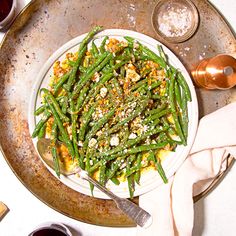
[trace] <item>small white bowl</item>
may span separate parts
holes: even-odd
[[[197,8],[191,0],[159,0],[154,8],[152,15],[152,25],[155,31],[160,37],[168,42],[173,43],[178,43],[183,42],[187,40],[193,36],[197,29],[199,24],[199,16]]]
[[[6,18],[2,21],[0,23],[0,30],[2,29],[6,29],[13,21],[16,14],[17,0],[13,0],[12,6],[10,11]]]

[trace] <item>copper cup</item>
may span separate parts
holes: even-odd
[[[195,82],[199,87],[202,87],[208,89],[222,89],[222,90],[231,88],[236,85],[236,59],[233,57],[229,55],[220,55],[207,59],[202,60],[199,64],[193,72],[192,70],[192,75]]]

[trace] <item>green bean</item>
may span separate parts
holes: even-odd
[[[180,84],[184,91],[185,95],[187,99],[187,101],[191,101],[190,102],[192,101],[191,94],[189,87],[183,76],[181,72],[178,72],[177,75],[177,79],[179,84]]]
[[[175,98],[180,109],[183,109],[181,95],[180,89],[178,84],[176,81],[174,88],[174,90]]]
[[[100,173],[99,171],[99,181],[102,186],[104,186],[106,181],[106,177],[105,173],[106,169],[106,162],[104,161],[103,160],[102,164],[99,169]]]
[[[61,110],[63,114],[66,114],[67,113],[68,105],[68,99],[66,96],[61,103]]]
[[[118,80],[114,77],[111,81],[114,85],[115,88],[117,92],[120,97],[123,97],[123,92]]]
[[[132,199],[134,194],[135,188],[134,175],[132,174],[128,176],[127,179],[128,187],[131,200]],[[127,160],[127,166],[126,171],[129,171],[131,163],[130,158],[131,158],[130,156]]]
[[[107,74],[106,73],[110,72],[110,70],[111,68],[109,64],[106,65],[106,67],[105,65],[101,71],[103,74]]]
[[[78,162],[80,167],[82,168],[84,167],[83,164],[83,160],[80,159],[79,154],[78,146],[77,141],[78,143],[77,136],[77,121],[78,115],[74,113],[71,114],[72,126],[72,141],[74,149],[75,157],[76,158]],[[74,102],[72,99],[70,103],[71,107],[73,113],[75,111],[75,107]]]
[[[105,36],[101,44],[100,48],[99,48],[101,53],[104,53],[105,51],[105,45],[108,38],[108,36]]]
[[[40,130],[38,134],[38,137],[39,139],[44,137],[45,136],[46,128],[46,123],[44,123]]]
[[[175,101],[174,96],[175,77],[175,74],[172,74],[170,83],[169,92],[170,107],[172,114],[176,130],[178,134],[178,135],[183,143],[185,145],[186,145],[186,141],[181,128],[176,111]]]
[[[135,179],[136,179],[136,183],[138,183],[139,185],[140,175],[142,164],[141,165],[142,157],[142,153],[138,153],[137,158],[136,164],[128,170],[126,172],[125,176],[127,177],[133,174],[134,174]],[[135,174],[136,174],[136,178],[135,175]],[[137,174],[135,173],[137,173],[139,174]]]
[[[176,135],[176,134],[175,130],[171,127],[168,129],[168,133],[171,135]]]
[[[183,133],[186,139],[187,139],[188,133],[188,121],[189,123],[188,114],[187,99],[186,94],[183,94],[182,99],[182,107],[183,105],[182,114],[182,120],[183,122],[182,127]]]
[[[100,160],[91,167],[88,171],[90,173],[91,173],[98,169],[100,165],[101,165],[103,160],[102,159]],[[125,159],[128,155],[125,154],[124,156],[124,154],[120,156],[119,155],[115,156],[110,156],[105,158],[106,161],[111,161],[115,159],[117,157],[121,158],[119,159],[121,160]]]
[[[149,157],[154,163],[155,167],[157,170],[164,183],[168,183],[168,180],[162,167],[160,159],[155,157],[154,153],[152,152],[150,152],[149,155],[151,157]]]
[[[140,184],[141,171],[139,170],[135,172],[134,175],[134,180],[139,186]]]
[[[163,97],[158,94],[155,94],[150,97],[155,100],[162,99]]]
[[[86,73],[86,68],[84,66],[80,65],[79,67],[79,71],[82,73]]]
[[[153,70],[151,68],[147,68],[149,69],[145,69],[141,74],[141,77],[144,78],[148,76],[148,74]]]
[[[143,121],[143,124],[147,124],[152,121],[161,117],[170,113],[170,109],[166,108],[168,109],[165,109],[159,112],[149,116]]]
[[[88,173],[91,178],[91,173],[93,172],[89,172],[90,166],[91,168],[90,161],[90,157],[91,153],[88,152],[86,155],[86,158],[85,163],[86,161],[85,165],[85,169]],[[93,196],[94,185],[91,183],[89,183],[91,194]]]
[[[115,71],[127,63],[130,59],[131,58],[124,58],[123,61],[122,61],[118,63],[117,63],[112,67],[111,68],[109,72]]]
[[[60,88],[61,90],[61,88],[65,82],[69,79],[71,72],[72,71],[68,72],[61,77],[60,77],[58,81],[54,86],[54,90],[53,90],[55,95],[57,95],[59,91]]]
[[[120,183],[120,182],[116,177],[112,177],[111,180],[115,185],[119,185]]]
[[[102,160],[99,161],[93,165],[93,166],[88,169],[87,168],[88,173],[92,173],[98,168],[99,168],[102,163]]]
[[[78,53],[78,57],[76,61],[75,60],[75,65],[73,67],[66,85],[65,85],[67,90],[70,91],[71,87],[76,81],[76,74],[78,70],[78,66],[79,67],[83,57],[84,57],[85,53],[87,49],[87,48],[85,45]]]
[[[168,95],[169,94],[169,90],[170,80],[168,80],[170,79],[166,80],[166,89],[165,94]]]
[[[40,131],[40,130],[50,117],[51,115],[51,113],[46,110],[43,115],[43,116],[40,121],[39,121],[35,127],[35,128],[32,134],[32,138],[33,138],[37,137]]]
[[[62,136],[63,135],[59,135],[58,138],[59,141],[63,143],[65,143],[65,141]]]
[[[85,115],[83,119],[82,117],[83,122],[80,128],[79,136],[79,140],[83,141],[84,139],[85,134],[88,123],[89,123],[93,113],[94,113],[96,103],[90,108],[90,109],[86,115]]]
[[[161,142],[161,143],[145,145],[142,145],[128,149],[124,149],[124,150],[115,154],[108,156],[105,157],[106,160],[109,161],[107,160],[112,160],[117,157],[120,156],[124,155],[128,155],[135,154],[140,152],[152,150],[164,148],[168,143],[169,142]]]
[[[112,67],[114,66],[114,59],[111,59],[109,64],[111,68]]]
[[[166,176],[162,166],[161,163],[160,159],[158,158],[155,166],[164,183],[168,183],[168,180]]]
[[[156,109],[152,109],[148,111],[145,112],[145,115],[152,115],[160,112],[166,108],[167,106],[168,105],[164,103],[162,104],[158,107]]]
[[[145,87],[149,90],[151,90],[160,86],[162,82],[160,81],[158,81],[153,83],[149,86],[147,86]]]
[[[75,61],[68,59],[68,62],[67,62],[70,67],[73,67],[75,65]]]
[[[151,127],[154,127],[160,123],[160,119],[158,118],[156,119],[151,122]],[[164,124],[164,126],[165,126],[165,125]]]
[[[125,144],[126,143],[128,139],[130,134],[128,126],[124,126],[123,129],[123,136],[122,143],[120,144]]]
[[[57,175],[60,179],[60,169],[59,158],[56,145],[57,137],[57,123],[55,122],[53,122],[51,136],[51,151],[53,159],[55,172],[56,172]]]
[[[125,72],[126,74],[125,69],[125,67],[121,67],[120,70],[120,74],[121,78],[125,78]]]
[[[151,59],[158,64],[163,68],[166,68],[166,64],[162,59],[162,58],[158,56],[148,48],[145,46],[141,45],[142,51]]]
[[[75,106],[75,111],[77,114],[80,110],[86,96],[86,94],[88,91],[90,87],[89,88],[90,83],[88,82],[81,90],[77,99],[76,108]]]
[[[161,45],[157,45],[158,51],[159,51],[160,59],[161,60],[163,64],[163,68],[167,70],[167,59],[166,54],[165,54]]]
[[[131,91],[133,91],[141,87],[141,86],[146,84],[148,80],[148,78],[146,78],[142,80],[137,83],[132,87],[131,86]]]
[[[79,48],[80,51],[83,47],[84,49],[84,46],[88,44],[88,43],[94,36],[94,35],[98,33],[102,28],[101,26],[95,26],[86,36],[82,41]]]
[[[50,93],[50,91],[44,88],[42,88],[41,91],[44,92],[53,105],[57,113],[63,121],[68,122],[69,122],[69,118],[62,113],[64,112],[62,112],[60,107],[54,96]]]
[[[161,120],[164,126],[169,126],[169,123],[166,117],[164,116],[160,118],[162,119]]]
[[[121,165],[122,164],[121,160],[117,160],[113,163],[111,164],[113,164],[110,170],[110,171],[107,176],[107,180],[112,179],[115,175],[117,171]]]
[[[70,154],[73,159],[75,155],[73,146],[68,136],[68,135],[63,126],[63,124],[56,110],[53,105],[52,101],[50,100],[48,96],[46,96],[46,101],[49,107],[49,108],[51,111],[56,123],[57,123],[59,129],[62,135],[64,142],[65,140],[65,145],[66,145]]]
[[[99,52],[97,47],[95,43],[94,44],[94,39],[92,42],[92,47],[91,51],[94,58],[96,58],[98,56]]]
[[[159,52],[159,54],[163,59],[167,64],[168,60],[167,55],[165,54],[163,49],[161,45],[157,45],[158,50]]]
[[[45,108],[45,105],[41,105],[40,107],[35,110],[34,115],[37,116],[44,112]]]

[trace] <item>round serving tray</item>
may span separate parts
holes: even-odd
[[[62,0],[34,0],[19,15],[6,35],[1,45],[0,56],[0,142],[3,153],[9,165],[20,180],[32,193],[49,206],[62,213],[75,219],[89,223],[107,226],[134,226],[133,222],[118,210],[112,201],[93,198],[79,193],[64,185],[53,176],[42,163],[35,150],[29,133],[27,117],[30,94],[37,75],[43,65],[53,52],[66,42],[75,37],[89,31],[93,25],[102,25],[106,28],[120,28],[133,30],[148,35],[161,41],[157,36],[152,28],[151,17],[156,1],[137,1],[130,0],[122,1],[110,0],[108,5],[106,0],[90,0],[86,1]],[[198,30],[190,40],[180,44],[169,44],[163,41],[179,58],[190,71],[200,59],[220,53],[234,53],[236,49],[236,39],[220,14],[205,0],[193,1],[198,9],[200,17],[200,24]],[[235,89],[223,91],[208,91],[197,89],[200,111],[201,116],[213,111],[236,99]],[[138,203],[138,197],[134,200]]]

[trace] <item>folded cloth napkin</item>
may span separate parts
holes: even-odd
[[[147,229],[137,228],[137,236],[188,236],[192,235],[193,224],[194,220],[193,197],[207,188],[214,178],[221,172],[225,170],[226,166],[226,160],[229,154],[236,157],[236,124],[235,120],[236,114],[236,101],[204,117],[200,121],[196,137],[192,148],[189,155],[174,176],[170,178],[168,184],[164,184],[155,189],[150,192],[140,196],[139,200],[140,206],[149,212],[153,217],[153,224]]]

